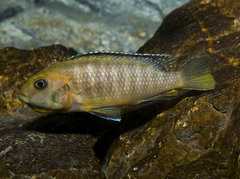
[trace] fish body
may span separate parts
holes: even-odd
[[[121,116],[120,111],[121,107],[129,105],[133,105],[152,100],[165,95],[169,91],[181,88],[185,89],[204,90],[209,90],[214,89],[215,82],[208,69],[208,64],[209,56],[206,55],[193,57],[180,68],[176,69],[176,61],[168,55],[154,54],[133,54],[111,53],[91,53],[72,57],[65,61],[57,63],[41,71],[32,77],[23,85],[19,96],[20,100],[26,103],[35,110],[43,113],[54,112],[85,111],[99,116],[108,119],[120,121]]]

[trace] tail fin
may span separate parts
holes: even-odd
[[[210,73],[210,70],[208,69],[210,56],[206,55],[201,55],[203,56],[195,56],[193,57],[188,61],[180,68],[180,72],[182,73],[183,81],[183,85],[185,89],[204,90],[210,90],[215,88],[215,81],[213,77]]]

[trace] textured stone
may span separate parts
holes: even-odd
[[[75,49],[79,52],[97,50],[114,50],[131,52],[135,52],[155,31],[165,15],[175,8],[190,0],[170,0],[166,1],[162,0],[144,0],[140,1],[134,0],[125,0],[121,1],[115,0],[80,0],[20,0],[0,0],[0,48],[11,46],[23,49],[29,49],[55,44],[61,44],[67,47],[71,47]]]
[[[93,149],[98,147],[99,142],[103,136],[104,141],[107,135],[110,140],[109,132],[115,128],[113,123],[102,122],[87,114],[81,114],[77,113],[67,114],[43,115],[35,112],[28,108],[25,107],[20,110],[7,115],[0,115],[0,177],[20,177],[24,178],[28,177],[45,178],[64,178],[68,177],[79,178],[104,178],[104,174],[101,170],[99,161]]]
[[[223,0],[216,1],[212,0],[194,0],[180,8],[175,10],[166,17],[154,36],[144,46],[140,48],[138,52],[149,53],[168,53],[173,55],[178,61],[179,65],[183,64],[186,60],[195,55],[208,54],[212,57],[210,64],[211,70],[217,83],[215,90],[204,92],[191,92],[175,100],[171,101],[160,102],[151,106],[155,110],[154,116],[150,108],[137,111],[131,115],[125,117],[122,124],[122,130],[124,131],[116,141],[111,151],[108,155],[108,159],[103,168],[105,174],[107,178],[197,178],[235,178],[239,177],[240,125],[239,121],[240,111],[240,67],[239,63],[240,49],[239,41],[240,31],[240,25],[239,21],[240,15],[240,0],[225,1]],[[146,119],[147,116],[153,120]]]
[[[10,171],[17,175],[23,174],[32,176],[31,175],[49,172],[53,173],[56,170],[62,169],[80,173],[81,172],[89,175],[91,173],[92,177],[97,176],[102,176],[98,161],[94,156],[92,148],[96,141],[96,139],[90,135],[75,134],[67,133],[48,133],[45,126],[44,132],[33,131],[29,126],[25,127],[20,119],[24,116],[14,115],[7,116],[7,120],[17,121],[21,125],[16,125],[11,128],[6,128],[0,131],[1,141],[0,147],[1,151],[0,155],[1,165]],[[30,120],[32,119],[28,116],[31,114],[28,110],[24,119],[28,118]],[[3,117],[1,115],[1,123],[4,121]],[[63,121],[64,117],[62,115],[60,120]],[[36,117],[36,113],[31,115]]]

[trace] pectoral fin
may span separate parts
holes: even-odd
[[[121,112],[120,107],[103,107],[105,108],[100,108],[91,110],[90,113],[99,117],[109,120],[117,121],[120,122],[121,118]]]

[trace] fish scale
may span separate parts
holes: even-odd
[[[86,101],[85,104],[90,105],[96,105],[93,107],[97,108],[99,104],[109,104],[113,103],[117,105],[122,105],[143,99],[149,98],[161,93],[162,92],[170,89],[173,87],[177,86],[176,82],[179,77],[179,73],[172,73],[172,77],[177,79],[171,83],[166,83],[171,77],[166,75],[166,76],[161,75],[162,73],[156,66],[145,63],[139,63],[139,61],[134,60],[135,56],[131,57],[131,56],[127,59],[122,56],[117,56],[115,55],[111,57],[108,53],[105,58],[102,53],[101,58],[94,56],[90,56],[89,60],[85,56],[74,59],[74,63],[75,68],[82,69],[88,69],[83,76],[82,83],[78,82],[80,88],[81,86],[85,87],[78,93],[84,96]],[[90,76],[98,77],[98,80],[93,80]],[[81,73],[85,70],[76,70],[77,73]],[[108,100],[103,101],[101,100],[106,96]],[[71,80],[73,84],[76,78],[72,78]],[[142,56],[137,56],[139,60]],[[143,74],[148,74],[144,78]],[[95,63],[91,63],[91,62],[95,60]],[[73,90],[78,92],[78,89]],[[143,61],[146,61],[145,57]],[[110,66],[110,60],[112,64]],[[106,75],[109,78],[105,78]],[[163,76],[159,79],[159,76]]]

